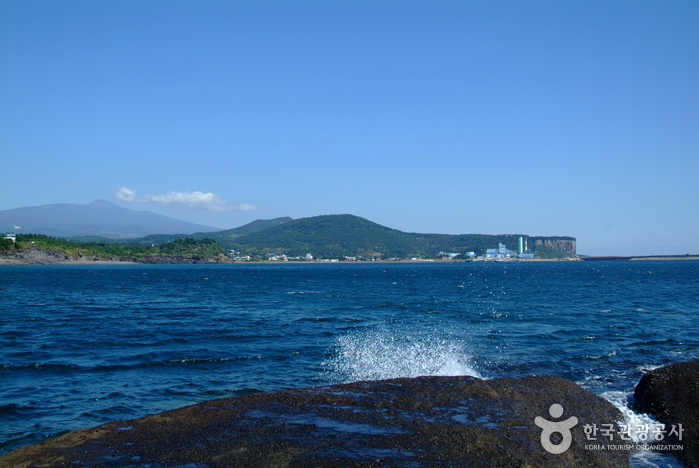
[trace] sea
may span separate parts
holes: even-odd
[[[357,381],[428,375],[470,375],[487,379],[550,374],[566,377],[617,405],[630,423],[653,423],[650,417],[633,411],[632,391],[644,372],[666,365],[699,358],[699,261],[686,261],[334,263],[183,265],[86,265],[0,266],[0,454],[80,428],[134,418],[211,399],[259,392]],[[670,455],[653,452],[636,452],[631,458],[631,466],[680,466]]]

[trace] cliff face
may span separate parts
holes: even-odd
[[[529,239],[534,240],[534,251],[537,252],[545,251],[560,252],[572,256],[576,256],[576,239],[568,237],[537,237]]]

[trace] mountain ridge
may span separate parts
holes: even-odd
[[[138,238],[156,232],[168,234],[188,234],[200,231],[217,231],[222,229],[216,227],[201,225],[146,211],[124,208],[105,200],[96,200],[87,204],[70,204],[64,203],[22,207],[0,211],[0,231],[19,233],[32,233],[63,237],[90,236],[100,236],[111,239],[129,239]]]

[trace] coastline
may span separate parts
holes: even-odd
[[[402,264],[406,263],[423,264],[437,263],[441,264],[454,263],[515,263],[524,262],[531,263],[579,261],[579,259],[525,259],[509,260],[497,262],[490,260],[469,261],[457,260],[443,260],[439,259],[429,260],[414,260],[410,259],[402,260],[351,261],[256,261],[187,261],[175,262],[171,261],[155,262],[142,262],[130,260],[84,260],[86,259],[75,260],[65,259],[53,261],[43,261],[20,260],[0,258],[0,266],[5,265],[21,266],[34,265],[110,265],[123,264],[134,265],[157,264],[225,264],[248,265],[275,265],[292,264],[327,265],[368,264]]]
[[[129,265],[142,264],[138,262],[128,261],[110,261],[106,260],[94,261],[83,260],[69,261],[62,261],[47,263],[40,263],[17,260],[8,260],[0,257],[0,266],[19,266],[42,265],[109,265],[120,264]]]
[[[76,260],[66,259],[47,261],[38,261],[0,257],[0,266],[58,265],[110,265],[183,264],[221,264],[254,265],[312,264],[316,265],[357,264],[394,264],[413,263],[417,264],[434,263],[444,264],[451,263],[534,263],[594,261],[685,261],[692,260],[699,261],[699,255],[673,256],[655,255],[657,256],[627,257],[594,257],[572,258],[542,259],[515,259],[496,262],[492,260],[478,260],[474,261],[431,259],[427,260],[414,260],[410,259],[402,260],[352,261],[270,261],[250,262],[229,260],[225,261],[210,259],[188,259],[176,260],[172,258],[168,258],[161,262],[155,261],[142,262],[131,260],[90,260],[82,259]]]
[[[699,260],[699,255],[695,254],[687,254],[683,255],[658,255],[636,256],[588,256],[580,257],[580,260],[585,261],[637,261],[660,260],[682,261],[683,260]]]
[[[34,248],[13,253],[0,255],[0,265],[109,265],[122,264],[126,265],[147,264],[246,264],[255,265],[266,264],[375,264],[428,263],[517,263],[563,262],[630,261],[676,261],[699,260],[699,254],[671,255],[622,256],[582,256],[559,258],[514,258],[492,259],[481,258],[469,259],[433,258],[419,258],[363,260],[316,259],[310,261],[304,260],[280,260],[242,261],[231,259],[224,255],[214,257],[161,254],[157,255],[135,256],[106,256],[77,254],[69,256],[60,251],[53,251]]]

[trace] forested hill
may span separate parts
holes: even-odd
[[[345,256],[378,257],[404,257],[421,254],[414,237],[410,234],[388,228],[359,217],[345,214],[346,215],[327,215],[295,220],[273,227],[236,238],[234,241],[236,250],[259,253],[275,252],[292,256],[300,256],[310,253],[316,257],[333,258],[341,258]]]
[[[223,247],[256,254],[276,253],[291,256],[302,256],[310,252],[314,257],[331,258],[342,258],[346,256],[353,256],[369,258],[394,258],[419,257],[432,258],[438,256],[439,252],[452,252],[456,253],[473,252],[480,256],[489,248],[497,248],[499,243],[505,244],[513,251],[517,250],[520,235],[527,240],[527,244],[537,257],[548,258],[575,256],[576,240],[572,237],[534,237],[520,234],[494,235],[469,234],[463,235],[428,234],[408,233],[386,227],[357,216],[345,214],[341,215],[327,215],[294,220],[234,238],[229,242],[221,242]]]

